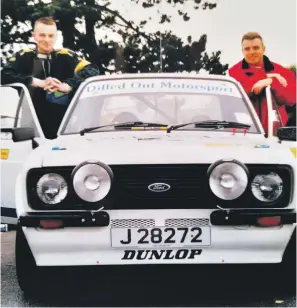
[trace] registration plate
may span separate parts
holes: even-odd
[[[197,226],[193,227],[165,227],[143,228],[111,228],[111,239],[112,247],[116,248],[133,247],[137,248],[144,247],[187,247],[210,246],[211,239],[209,226]]]

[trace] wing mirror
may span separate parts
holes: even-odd
[[[280,127],[277,132],[277,137],[282,141],[296,141],[296,126],[288,126],[286,127]]]
[[[13,128],[12,131],[12,139],[14,142],[18,142],[30,140],[34,139],[36,135],[35,136],[35,132],[34,128],[28,127],[21,127],[19,128]]]

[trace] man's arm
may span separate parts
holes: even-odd
[[[251,76],[246,75],[242,70],[239,70],[234,67],[233,67],[229,69],[229,75],[234,78],[241,84],[245,91],[249,96],[253,95],[252,91],[254,84],[261,80],[267,79],[267,76],[265,72],[259,70]]]
[[[282,77],[287,81],[287,86],[282,85],[278,79],[277,78],[273,78],[272,77],[273,81],[271,85],[271,88],[275,95],[278,102],[287,104],[288,105],[295,105],[296,103],[296,77],[294,73],[288,69],[284,68],[285,67],[278,66],[277,70]]]
[[[23,70],[23,66],[30,65],[30,63],[26,62],[29,60],[25,58],[23,58],[22,51],[15,53],[10,59],[9,59],[7,64],[2,68],[1,73],[1,84],[4,85],[12,83],[21,83],[28,87],[29,86],[38,87],[43,88],[45,85],[45,81],[33,77],[32,75],[23,73],[24,69]]]
[[[14,56],[10,58],[7,64],[2,68],[1,73],[1,84],[3,85],[13,83],[21,83],[27,86],[31,85],[34,78],[30,75],[23,74],[21,69],[21,65],[22,59],[19,52],[14,55]]]
[[[83,81],[90,77],[96,76],[100,74],[98,67],[95,65],[86,60],[79,57],[75,54],[74,53],[73,59],[75,67],[74,72],[74,76],[64,81],[73,89],[71,90],[76,90]]]

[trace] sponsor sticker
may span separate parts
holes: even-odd
[[[125,250],[123,255],[122,260],[171,260],[194,259],[202,253],[202,249],[181,249],[175,250],[169,249],[167,250],[164,249],[160,250]]]
[[[10,151],[9,149],[1,149],[1,160],[8,160]]]
[[[295,158],[297,157],[297,148],[290,148],[290,149],[292,153]]]
[[[270,146],[269,145],[261,144],[259,145],[255,145],[255,148],[270,148]]]
[[[60,147],[52,147],[52,151],[55,151],[66,150],[66,148]]]
[[[233,96],[236,97],[241,97],[240,93],[234,84],[230,82],[223,83],[217,80],[188,79],[176,78],[141,78],[137,79],[107,80],[96,81],[89,84],[85,87],[80,98],[84,98],[101,95],[112,94],[138,93],[151,92],[160,92],[183,93],[212,94]]]

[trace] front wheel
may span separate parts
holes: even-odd
[[[281,264],[281,270],[284,281],[287,281],[290,286],[296,291],[296,226],[284,253],[283,260]]]
[[[275,292],[281,294],[296,294],[296,229],[295,229],[287,246],[284,252],[282,262],[273,266],[270,273],[268,277],[269,282],[275,287]]]
[[[15,255],[16,273],[19,286],[24,293],[25,294],[30,296],[38,294],[38,268],[24,233],[21,226],[18,224],[16,234],[15,251]]]

